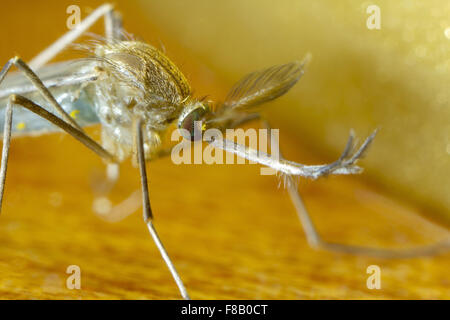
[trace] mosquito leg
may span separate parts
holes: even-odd
[[[103,219],[109,222],[119,222],[135,212],[141,207],[142,201],[141,190],[136,190],[118,204],[113,205],[107,196],[99,196],[94,200],[93,207],[94,212]],[[102,189],[104,193],[108,192],[116,182],[117,175],[114,174],[115,170],[111,167],[118,164],[111,163],[109,167],[107,167],[107,180],[104,187],[103,185],[97,189]],[[155,158],[162,158],[170,155],[173,147],[168,147],[161,150]],[[253,117],[249,120],[255,119]]]
[[[124,219],[138,210],[142,204],[141,190],[136,190],[119,203],[114,205],[107,196],[99,196],[94,200],[93,207],[94,212],[103,219],[109,222],[117,222]],[[112,189],[118,178],[118,174],[114,167],[119,165],[112,163],[107,166],[106,183],[98,189],[102,189],[104,194]],[[161,150],[155,158],[162,158],[170,155],[173,147],[168,147]]]
[[[105,14],[105,35],[107,40],[119,40],[123,38],[123,29],[122,18],[120,13],[111,9]]]
[[[73,29],[69,31],[44,50],[31,60],[29,64],[32,69],[36,70],[44,65],[59,53],[67,46],[72,43],[84,33],[96,22],[101,18],[105,16],[105,31],[107,39],[111,39],[120,34],[121,30],[117,30],[121,25],[119,17],[114,15],[113,5],[109,4],[104,4],[96,9]]]
[[[144,152],[144,144],[142,132],[142,123],[140,119],[137,124],[137,130],[136,134],[138,163],[140,171],[142,189],[143,205],[143,218],[156,245],[161,254],[161,255],[173,277],[178,287],[182,297],[186,300],[191,300],[184,285],[160,239],[152,222],[153,216],[150,204],[149,194]]]
[[[117,222],[124,219],[138,210],[142,204],[142,196],[140,190],[136,190],[118,204],[113,205],[109,198],[106,196],[99,196],[94,200],[93,207],[94,212],[103,219],[109,222]],[[103,194],[111,190],[113,186],[116,182],[118,177],[115,173],[116,171],[113,166],[118,166],[118,164],[112,163],[108,164],[106,177],[107,177],[105,185],[99,188],[103,190]],[[165,157],[170,155],[172,150],[171,146],[161,150],[158,154],[157,158]]]
[[[136,190],[118,204],[113,205],[111,201],[107,195],[117,182],[120,174],[119,165],[118,163],[108,163],[106,169],[106,179],[101,183],[94,186],[95,190],[100,193],[94,200],[92,208],[96,215],[109,222],[119,222],[138,210],[141,206],[142,203],[141,190]]]
[[[23,96],[17,95],[11,95],[8,100],[5,112],[5,119],[3,137],[3,143],[0,172],[0,212],[1,209],[5,184],[8,161],[11,135],[11,128],[13,113],[13,106],[20,106],[29,110],[57,126],[69,134],[104,159],[113,162],[115,161],[114,157],[105,150],[96,142],[84,133],[33,102]]]
[[[390,250],[334,243],[322,240],[297,189],[297,185],[293,180],[292,176],[286,175],[288,192],[304,230],[309,245],[314,248],[319,248],[331,251],[351,254],[355,254],[371,256],[383,258],[408,258],[435,255],[444,252],[448,252],[450,249],[450,239],[445,240],[436,244],[426,246],[416,247],[408,249],[404,249]],[[281,159],[282,155],[279,149],[278,141],[277,142],[275,139],[271,140],[271,150],[278,149],[278,153]],[[262,124],[270,131],[270,126],[265,119]],[[348,142],[345,153],[349,153],[350,145]]]
[[[60,105],[53,96],[40,79],[22,59],[16,56],[8,61],[0,72],[0,85],[7,73],[13,65],[17,67],[32,83],[42,95],[52,106],[61,116],[65,121],[75,127],[79,130],[82,131],[81,127],[77,123]]]
[[[1,162],[0,173],[0,213],[1,211],[2,205],[5,185],[6,175],[9,156],[10,144],[11,137],[12,115],[12,105],[11,100],[8,100],[7,105],[5,112],[5,120],[4,127],[3,142]]]
[[[29,110],[60,128],[66,132],[79,141],[98,155],[102,158],[110,162],[116,162],[115,158],[99,144],[83,132],[76,128],[75,128],[63,120],[47,110],[28,99],[20,95],[11,95],[9,99],[11,106],[14,105],[21,106]]]

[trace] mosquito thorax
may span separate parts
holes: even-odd
[[[188,99],[191,93],[191,90],[186,78],[172,61],[162,52],[149,44],[138,41],[121,41],[119,42],[107,42],[98,44],[94,51],[96,58],[100,63],[100,66],[105,69],[109,76],[122,86],[138,93],[143,103],[155,105],[160,104],[162,100],[173,105],[179,105]]]
[[[202,102],[197,101],[186,105],[183,109],[178,119],[178,128],[185,139],[192,141],[194,141],[197,139],[201,139],[203,131],[205,130],[204,117],[209,113],[210,109],[208,105]]]

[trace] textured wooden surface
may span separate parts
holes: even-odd
[[[148,165],[152,206],[155,214],[155,224],[193,299],[293,299],[438,298],[450,298],[449,254],[431,258],[399,260],[387,260],[328,253],[309,249],[285,189],[278,189],[276,177],[260,176],[258,165],[190,165],[176,166],[166,158]],[[0,217],[0,299],[178,299],[177,290],[154,245],[138,212],[117,223],[106,223],[92,212],[93,193],[90,181],[104,166],[96,156],[66,135],[58,134],[34,138],[21,138],[13,142],[3,211]],[[320,231],[326,239],[355,244],[391,247],[400,247],[433,242],[448,236],[448,230],[429,223],[419,216],[420,209],[392,198],[387,190],[378,190],[362,177],[333,177],[316,181],[301,181],[300,189]],[[20,29],[18,19],[20,10],[11,8],[2,25],[11,25],[9,30],[18,29],[19,38],[12,38],[3,27],[0,34],[7,42],[0,53],[3,62],[16,53],[30,57],[42,40],[48,43],[60,33],[54,30],[50,9],[64,19],[65,4],[52,7],[35,6],[31,11],[43,13],[39,20],[50,34],[37,39],[39,24],[27,10],[27,25],[31,30],[30,38]],[[311,144],[294,138],[281,128],[281,145],[287,158],[304,163],[331,161],[316,154],[306,146]],[[120,181],[112,193],[112,199],[117,203],[139,187],[137,171],[127,161],[123,168]],[[202,93],[208,90],[223,92],[220,82],[213,77],[205,80],[195,63],[186,63],[185,68]],[[373,264],[380,266],[382,289],[369,291],[366,286],[366,268]],[[66,289],[66,267],[77,264],[81,269],[81,290]],[[136,17],[132,23],[134,30],[138,28],[140,20]],[[98,127],[89,131],[96,136]],[[123,14],[134,14],[131,8]],[[369,152],[368,156],[378,156]]]

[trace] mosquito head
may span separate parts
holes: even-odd
[[[205,119],[210,112],[210,108],[207,103],[197,101],[192,103],[185,106],[178,120],[178,129],[185,129],[181,131],[182,136],[188,140],[193,141],[198,140],[202,138],[202,133],[206,130]]]

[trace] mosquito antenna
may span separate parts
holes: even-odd
[[[150,204],[147,176],[145,162],[143,141],[142,130],[142,121],[138,119],[137,126],[137,145],[138,161],[140,172],[142,188],[143,204],[143,214],[144,220],[155,243],[161,255],[173,277],[177,285],[182,296],[186,300],[190,300],[190,298],[185,287],[168,254],[162,243],[154,226],[152,222],[153,216]]]
[[[358,158],[362,155],[364,150],[369,146],[373,139],[376,132],[369,136],[360,148],[354,155],[350,155],[350,149],[349,144],[351,144],[353,140],[353,136],[351,135],[342,157],[333,163],[332,164],[318,165],[304,165],[283,159],[279,159],[264,152],[249,148],[245,146],[226,139],[217,139],[213,137],[208,142],[214,147],[237,155],[238,156],[246,159],[266,166],[276,170],[277,172],[294,176],[300,176],[315,179],[321,176],[325,176],[329,174],[352,174],[359,173],[363,170],[354,164]]]

